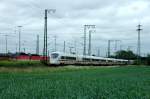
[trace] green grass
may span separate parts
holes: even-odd
[[[139,66],[123,67],[76,67],[70,66],[72,67],[64,67],[54,68],[47,67],[29,68],[21,69],[15,68],[14,70],[10,71],[6,68],[1,71],[0,72],[0,99],[123,99],[150,99],[150,67],[143,66],[137,67]]]

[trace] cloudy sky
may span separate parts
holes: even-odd
[[[150,34],[150,1],[148,0],[90,0],[0,0],[0,53],[5,52],[5,48],[6,43],[4,35],[8,34],[8,51],[15,52],[18,48],[18,26],[22,26],[21,33],[22,52],[25,47],[26,52],[30,52],[35,53],[36,45],[36,36],[40,34],[40,50],[42,53],[43,43],[43,39],[44,17],[44,9],[56,9],[56,13],[48,13],[48,37],[49,49],[50,51],[54,50],[55,37],[56,35],[57,50],[62,51],[63,49],[63,42],[66,41],[66,49],[69,53],[69,47],[74,47],[76,44],[78,53],[82,53],[83,49],[83,30],[85,24],[89,24],[96,25],[95,32],[92,33],[92,53],[97,55],[97,50],[100,49],[100,54],[105,57],[108,43],[108,40],[122,40],[117,45],[117,49],[115,49],[115,42],[111,43],[112,54],[115,50],[131,48],[136,54],[137,40],[137,31],[136,31],[138,23],[142,24],[141,40],[142,42],[141,50],[143,55],[149,53],[150,53],[150,45],[149,47],[150,38],[149,40]]]

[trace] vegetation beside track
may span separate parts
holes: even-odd
[[[16,67],[20,68],[29,67],[44,66],[40,61],[24,61],[14,60],[11,60],[7,61],[0,61],[0,67]]]

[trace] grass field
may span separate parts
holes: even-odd
[[[45,67],[39,67],[19,68],[15,67],[11,68],[5,67],[0,67],[0,99],[123,99],[150,99],[150,67],[143,66],[137,67],[138,66],[118,67],[78,67],[70,66],[68,67],[59,67],[55,68]]]

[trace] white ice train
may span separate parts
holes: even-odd
[[[76,55],[64,53],[58,52],[53,52],[52,54],[51,52],[50,60],[50,64],[57,65],[125,65],[130,64],[132,63],[128,60],[121,59],[107,58],[102,57],[90,56]]]

